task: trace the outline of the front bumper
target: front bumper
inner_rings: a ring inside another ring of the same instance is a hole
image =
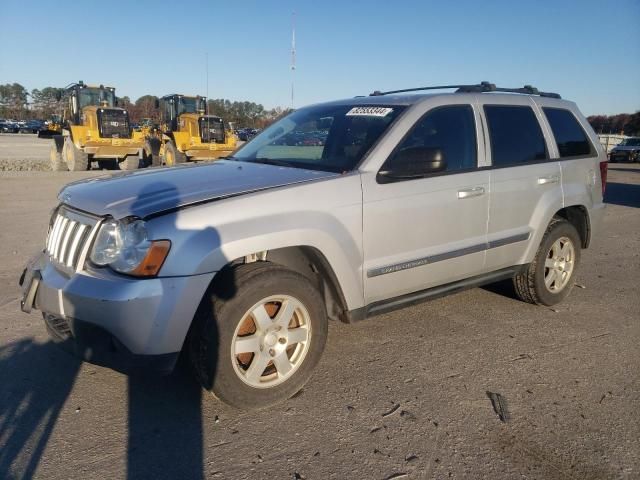
[[[109,158],[114,158],[121,159],[131,155],[141,158],[143,157],[143,148],[135,146],[91,146],[89,145],[84,147],[85,153],[92,155],[94,159]]]
[[[217,159],[221,157],[230,155],[233,151],[233,149],[227,148],[223,148],[216,144],[212,144],[212,146],[206,146],[198,148],[194,146],[185,151],[185,153],[190,160],[213,160]]]
[[[140,369],[148,369],[166,372],[171,370],[180,352],[196,310],[214,274],[213,273],[186,277],[166,277],[146,279],[135,279],[116,274],[107,269],[78,272],[70,276],[56,269],[45,253],[41,253],[30,262],[21,279],[24,293],[23,310],[28,311],[32,306],[43,312],[49,333],[53,340],[87,361],[109,367],[119,371],[131,372]]]

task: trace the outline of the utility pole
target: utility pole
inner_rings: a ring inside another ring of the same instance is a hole
[[[208,114],[209,90],[209,71],[208,54],[208,50],[205,55],[206,61],[205,60],[206,76],[206,80],[205,93],[206,97],[205,104],[205,114]]]
[[[292,14],[292,36],[291,59],[291,63],[290,67],[291,71],[291,106],[292,110],[294,107],[294,75],[296,68],[296,57],[295,34],[295,10]]]

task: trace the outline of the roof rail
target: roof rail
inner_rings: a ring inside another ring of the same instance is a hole
[[[559,94],[550,92],[541,92],[536,88],[530,85],[526,85],[521,88],[507,88],[497,87],[495,84],[485,81],[478,84],[462,85],[451,85],[433,86],[387,91],[383,92],[377,90],[371,93],[370,96],[381,96],[390,94],[403,93],[428,90],[456,89],[456,93],[477,93],[500,92],[514,93],[540,96],[559,99],[562,97]]]

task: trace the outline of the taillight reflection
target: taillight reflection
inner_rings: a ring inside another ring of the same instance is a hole
[[[606,188],[607,177],[608,167],[608,163],[607,161],[603,161],[598,165],[600,165],[600,169],[602,186],[602,195],[604,196]]]

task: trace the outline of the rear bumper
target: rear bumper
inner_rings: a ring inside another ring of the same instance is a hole
[[[26,300],[22,310],[28,311],[31,306],[42,311],[51,337],[71,352],[90,362],[129,372],[145,367],[161,371],[170,371],[181,349],[195,312],[214,274],[207,274],[185,277],[171,277],[144,279],[134,279],[113,273],[107,269],[97,271],[76,273],[70,276],[57,270],[46,254],[40,253],[29,265],[25,271],[22,284]],[[32,278],[37,278],[37,289],[32,288]]]

